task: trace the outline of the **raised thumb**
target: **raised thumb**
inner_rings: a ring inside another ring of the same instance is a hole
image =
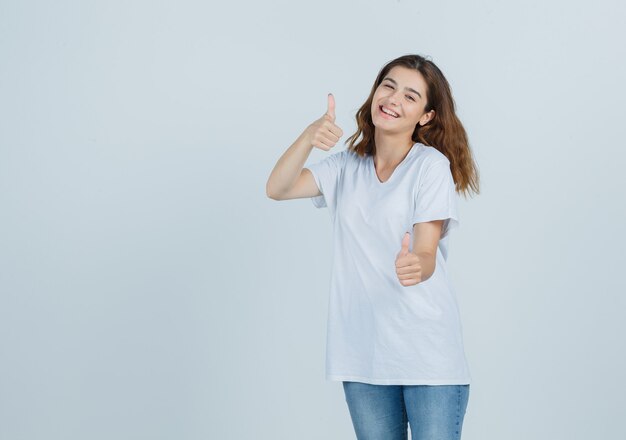
[[[335,102],[334,97],[330,92],[328,95],[328,106],[326,114],[331,118],[332,122],[336,121],[335,120]]]
[[[402,241],[402,245],[400,253],[400,255],[407,255],[409,252],[410,236],[409,232],[406,232],[404,236]]]

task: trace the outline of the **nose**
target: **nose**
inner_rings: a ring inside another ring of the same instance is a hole
[[[401,97],[399,97],[399,93],[401,95],[402,92],[400,91],[393,91],[393,92],[389,97],[388,99],[389,105],[398,106],[401,99]]]

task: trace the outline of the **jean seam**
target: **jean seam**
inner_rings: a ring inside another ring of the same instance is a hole
[[[456,425],[456,438],[460,440],[459,429],[460,416],[461,402],[461,387],[459,384],[457,387],[457,404]]]
[[[408,440],[408,426],[407,428],[408,420],[408,416],[406,407],[406,403],[404,399],[404,390],[402,390],[402,395],[401,393],[402,398],[403,416],[403,432],[404,440]]]

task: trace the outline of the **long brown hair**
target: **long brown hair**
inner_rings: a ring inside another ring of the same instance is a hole
[[[451,172],[455,182],[456,190],[466,196],[472,191],[479,195],[479,172],[473,158],[466,131],[455,113],[455,104],[448,81],[438,67],[431,61],[419,55],[409,54],[397,58],[386,64],[380,71],[372,87],[369,97],[356,113],[357,131],[347,139],[348,149],[355,152],[360,156],[371,155],[375,152],[374,135],[375,127],[372,122],[371,107],[374,93],[388,72],[395,66],[401,66],[417,70],[423,77],[427,84],[425,112],[435,109],[435,115],[428,123],[422,126],[417,124],[412,135],[412,140],[435,148],[445,155],[450,162]],[[362,136],[361,140],[356,142],[358,136]]]

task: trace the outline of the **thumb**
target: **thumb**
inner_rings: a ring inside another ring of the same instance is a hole
[[[335,120],[335,102],[334,97],[331,92],[328,95],[328,106],[326,114],[330,117],[331,121],[334,122]]]
[[[400,256],[403,256],[408,254],[409,252],[410,236],[409,232],[406,232],[403,238],[402,243],[401,251],[400,252]]]

